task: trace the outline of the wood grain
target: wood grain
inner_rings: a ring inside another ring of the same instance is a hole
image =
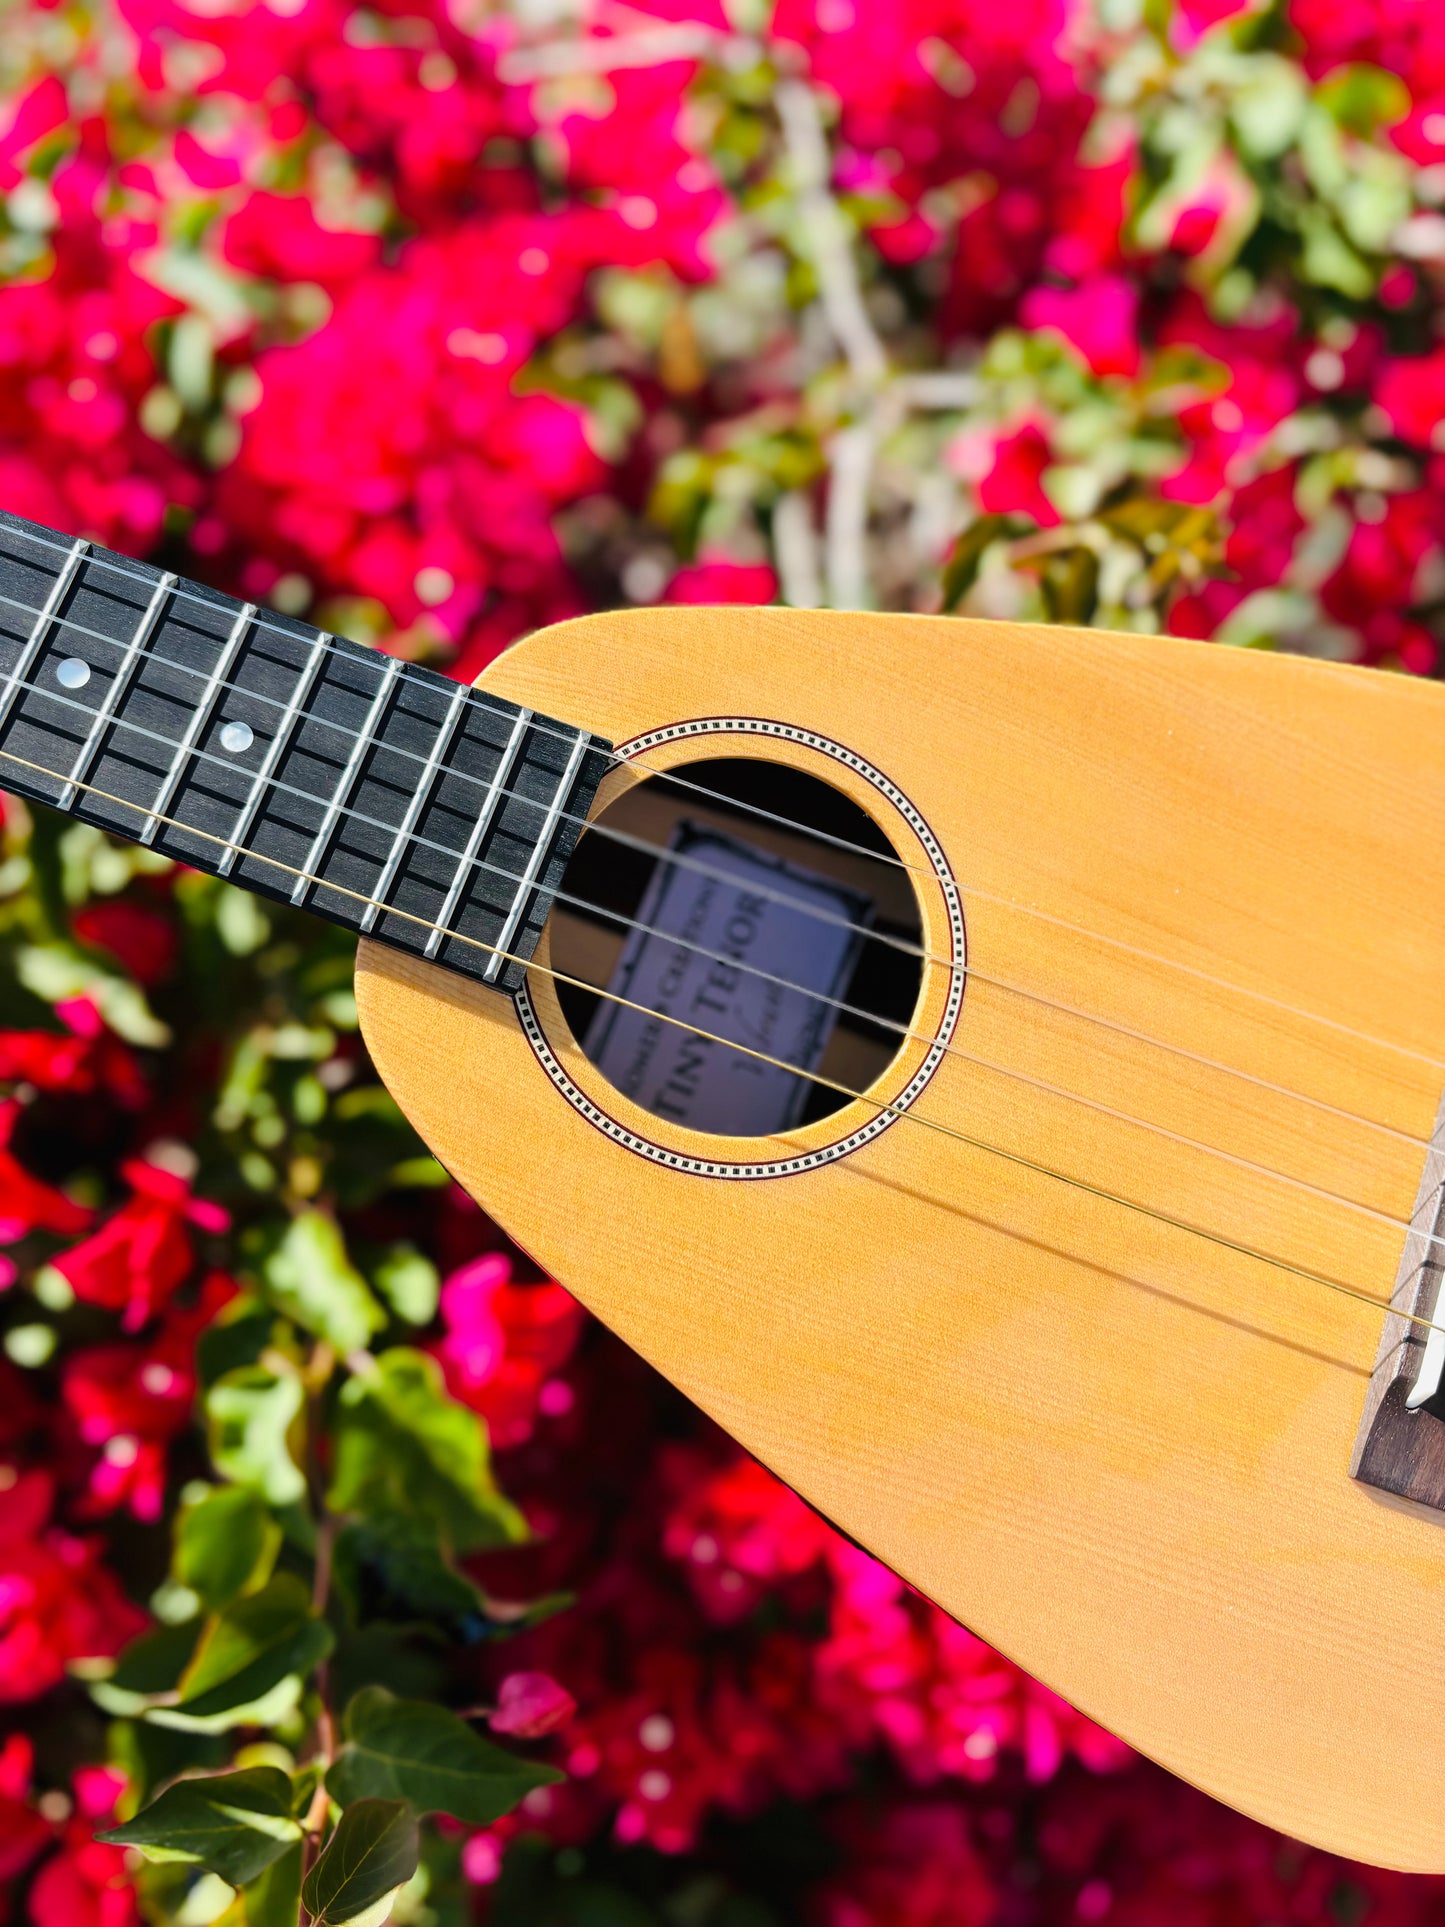
[[[728,1183],[661,1168],[595,1129],[547,1079],[508,1005],[422,964],[364,945],[357,972],[362,1025],[384,1078],[439,1157],[536,1258],[789,1483],[933,1598],[1097,1719],[1209,1791],[1302,1838],[1394,1866],[1445,1871],[1445,1674],[1433,1636],[1445,1589],[1442,1527],[1351,1480],[1348,1466],[1383,1322],[1369,1306],[903,1119],[851,1156],[794,1178]],[[948,1057],[915,1105],[917,1115],[1390,1299],[1404,1232],[1317,1194],[1335,1191],[1400,1222],[1409,1219],[1445,1077],[1445,691],[1402,678],[1169,640],[936,619],[739,610],[675,610],[597,616],[540,633],[490,667],[486,687],[620,741],[683,718],[781,718],[842,744],[887,772],[932,825],[962,886],[973,969],[955,1041],[999,1070]],[[602,1088],[534,970],[534,1004],[554,1049],[578,1085],[633,1130],[661,1142],[669,1128]],[[918,862],[918,841],[865,780],[798,745],[768,751],[838,782]],[[760,750],[755,737],[708,738],[650,753],[653,765]],[[984,978],[1014,984],[1176,1046],[1180,1055],[1024,999]],[[875,1113],[862,1101],[794,1135],[789,1146],[831,1144]],[[1157,1134],[1155,1124],[1318,1187],[1312,1192]],[[945,943],[940,888],[920,879],[926,943]],[[1007,1069],[1095,1099],[1133,1124],[1015,1081]],[[937,1025],[944,991],[938,971],[926,979],[914,1026]],[[676,1131],[672,1149],[727,1158],[740,1147]],[[875,1087],[885,1099],[901,1088],[919,1043]]]

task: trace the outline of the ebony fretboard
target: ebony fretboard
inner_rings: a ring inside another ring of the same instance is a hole
[[[331,920],[509,991],[518,987],[539,936],[611,748],[597,737],[284,617],[0,512],[0,784],[266,896],[296,902]]]

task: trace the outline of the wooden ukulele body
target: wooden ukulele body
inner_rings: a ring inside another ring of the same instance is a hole
[[[544,970],[531,973],[527,1026],[510,1001],[420,961],[364,943],[357,973],[362,1026],[383,1078],[442,1162],[544,1267],[808,1500],[969,1626],[1103,1724],[1208,1791],[1303,1839],[1400,1868],[1445,1871],[1445,1515],[1391,1500],[1348,1476],[1384,1319],[1372,1306],[1111,1200],[1123,1197],[1388,1301],[1445,1079],[1445,691],[1398,677],[1154,638],[920,618],[746,610],[671,610],[596,616],[539,633],[490,667],[483,687],[599,732],[659,769],[710,756],[762,756],[819,774],[874,816],[914,874],[927,949],[956,956],[961,906],[969,970],[960,1009],[949,1005],[955,971],[929,968],[908,1043],[871,1095],[912,1109],[892,1119],[864,1100],[780,1140],[715,1139],[667,1125],[609,1089],[572,1039]],[[620,769],[605,782],[598,805],[636,778]]]

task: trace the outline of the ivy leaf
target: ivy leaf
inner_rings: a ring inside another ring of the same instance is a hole
[[[433,1702],[397,1698],[383,1687],[371,1686],[357,1693],[347,1708],[344,1725],[347,1741],[325,1778],[328,1791],[344,1807],[363,1797],[407,1800],[418,1813],[442,1812],[471,1825],[487,1826],[512,1809],[530,1791],[563,1778],[556,1770],[512,1755],[474,1732],[461,1718]]]
[[[465,1552],[520,1542],[527,1534],[521,1515],[497,1490],[491,1478],[486,1433],[478,1417],[446,1394],[440,1369],[430,1356],[399,1346],[377,1356],[374,1370],[348,1379],[339,1396],[335,1437],[334,1480],[327,1502],[332,1509],[373,1518],[398,1515],[427,1521],[452,1551]]]
[[[236,1600],[210,1622],[180,1683],[179,1706],[192,1718],[205,1718],[246,1707],[263,1698],[289,1676],[306,1677],[335,1643],[330,1627],[312,1614],[309,1596],[302,1582],[292,1574],[281,1574],[258,1593]]]
[[[416,1871],[419,1850],[417,1820],[403,1802],[364,1798],[345,1810],[325,1850],[304,1883],[301,1896],[315,1927],[379,1927],[388,1915],[397,1891]]]
[[[343,1234],[334,1219],[319,1210],[299,1213],[262,1267],[270,1300],[308,1330],[328,1341],[341,1355],[362,1349],[387,1320],[381,1307],[347,1255]]]
[[[281,1541],[280,1531],[260,1494],[241,1486],[216,1487],[182,1511],[177,1522],[173,1568],[176,1579],[196,1593],[209,1609],[216,1610],[269,1574]]]
[[[279,1376],[257,1364],[225,1373],[205,1396],[212,1462],[223,1476],[253,1490],[274,1506],[296,1504],[305,1494],[305,1480],[289,1450],[288,1436],[302,1409],[305,1394],[299,1379],[289,1374]]]
[[[152,1861],[180,1861],[203,1866],[233,1886],[242,1886],[257,1878],[291,1849],[301,1841],[301,1829],[292,1812],[292,1786],[287,1776],[274,1767],[257,1767],[211,1777],[178,1780],[129,1822],[96,1836],[107,1844],[138,1847]]]
[[[303,1847],[298,1843],[272,1864],[259,1878],[248,1883],[240,1896],[245,1927],[297,1927],[300,1909],[303,1862]]]

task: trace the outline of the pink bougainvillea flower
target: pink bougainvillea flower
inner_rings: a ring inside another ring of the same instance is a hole
[[[941,1801],[900,1803],[881,1812],[852,1806],[835,1822],[849,1859],[846,1873],[823,1887],[815,1913],[816,1927],[983,1927],[997,1916],[998,1898],[991,1870],[970,1836],[968,1816],[958,1807]]]
[[[28,1906],[33,1927],[141,1927],[142,1920],[126,1849],[97,1843],[93,1835],[114,1822],[116,1805],[127,1784],[122,1774],[107,1768],[89,1767],[78,1770],[73,1780],[74,1810],[63,1831],[59,1849],[41,1868],[32,1885]]]
[[[178,952],[178,936],[174,922],[158,910],[130,900],[104,900],[87,905],[76,913],[71,923],[78,939],[110,953],[145,988],[154,988],[172,972]]]
[[[743,563],[719,554],[704,554],[696,563],[680,568],[671,579],[663,599],[670,603],[695,605],[718,604],[766,604],[775,600],[778,593],[777,576],[767,563]]]
[[[1094,375],[1132,376],[1138,370],[1140,359],[1138,327],[1139,294],[1133,283],[1118,275],[1102,275],[1073,290],[1038,286],[1025,297],[1020,312],[1025,326],[1058,334],[1075,349]]]
[[[978,483],[977,490],[980,506],[989,513],[1017,513],[1029,515],[1042,527],[1056,526],[1061,518],[1043,489],[1043,478],[1053,459],[1044,431],[1032,421],[995,441],[989,470]]]
[[[538,1739],[566,1725],[576,1712],[576,1702],[570,1694],[547,1674],[538,1672],[517,1672],[504,1677],[498,1692],[497,1706],[487,1717],[494,1730],[523,1739]]]
[[[58,1190],[30,1176],[7,1147],[23,1109],[15,1100],[0,1101],[0,1242],[9,1243],[37,1230],[72,1236],[90,1224],[91,1213]]]
[[[452,1394],[485,1416],[493,1443],[500,1448],[520,1443],[529,1437],[554,1375],[572,1354],[584,1317],[574,1298],[555,1282],[521,1286],[512,1282],[510,1259],[492,1252],[460,1268],[443,1283],[439,1307],[446,1334],[435,1348]]]
[[[85,1241],[58,1255],[53,1262],[81,1300],[121,1313],[123,1330],[134,1331],[161,1309],[190,1274],[194,1257],[188,1226],[215,1233],[226,1229],[230,1217],[221,1207],[193,1197],[186,1179],[141,1160],[127,1160],[120,1171],[132,1190],[131,1198]]]
[[[31,1774],[33,1769],[33,1747],[28,1735],[13,1732],[0,1747],[0,1883],[14,1883],[53,1838],[53,1829],[29,1803]]]
[[[139,1519],[153,1521],[162,1516],[169,1445],[191,1420],[195,1390],[194,1341],[236,1291],[233,1282],[219,1273],[205,1280],[196,1305],[183,1313],[172,1309],[160,1334],[148,1343],[119,1343],[81,1349],[68,1355],[61,1368],[62,1397],[84,1445],[101,1448],[90,1472],[89,1490],[77,1508],[78,1517],[105,1515],[123,1504]]]
[[[1390,360],[1381,368],[1376,385],[1376,400],[1401,438],[1422,448],[1430,448],[1445,416],[1445,347],[1426,355]]]
[[[53,1483],[47,1473],[0,1468],[0,1701],[27,1701],[51,1689],[63,1676],[67,1665],[75,1659],[113,1656],[146,1625],[145,1616],[131,1605],[102,1561],[98,1542],[74,1536],[48,1523],[54,1499]]]
[[[377,264],[382,249],[379,234],[322,226],[309,197],[256,191],[226,221],[222,246],[226,260],[250,275],[283,283],[311,281],[334,292]]]

